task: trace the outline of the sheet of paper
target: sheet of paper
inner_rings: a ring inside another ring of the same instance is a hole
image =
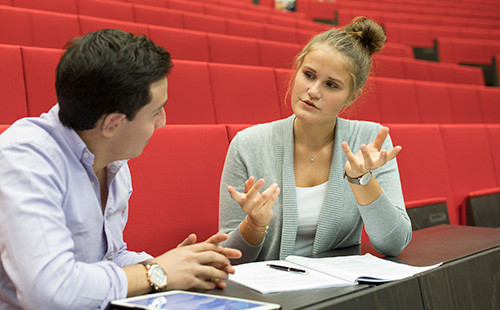
[[[441,263],[432,266],[418,267],[408,265],[394,262],[376,257],[370,254],[359,255],[319,258],[312,258],[297,256],[288,256],[286,260],[311,269],[320,270],[325,273],[350,281],[363,280],[373,282],[383,282],[401,279],[412,276],[418,273],[438,267]]]
[[[340,279],[312,270],[308,270],[305,274],[283,271],[270,268],[266,264],[275,264],[283,266],[305,269],[304,267],[285,261],[268,261],[249,263],[234,266],[236,274],[228,276],[230,280],[241,284],[259,292],[264,294],[278,292],[299,290],[328,287],[354,285],[358,283],[354,281],[347,281]]]

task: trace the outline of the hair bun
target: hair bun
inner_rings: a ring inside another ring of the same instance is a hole
[[[344,27],[344,31],[349,34],[356,38],[370,55],[372,55],[376,52],[380,51],[383,47],[386,40],[386,36],[384,31],[382,27],[374,21],[362,16],[358,16],[353,19],[349,24]]]

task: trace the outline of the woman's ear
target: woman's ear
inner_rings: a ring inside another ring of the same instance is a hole
[[[108,138],[114,136],[118,131],[126,119],[126,115],[119,113],[112,113],[105,115],[102,122],[101,129],[103,136],[108,137]]]

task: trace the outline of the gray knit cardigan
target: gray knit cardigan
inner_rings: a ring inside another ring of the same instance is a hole
[[[223,245],[241,250],[243,254],[241,259],[233,261],[234,264],[255,261],[281,259],[293,254],[297,231],[297,209],[293,157],[294,150],[293,129],[294,114],[288,118],[270,123],[253,126],[239,132],[232,140],[227,155],[221,180],[219,214],[219,231],[229,234],[230,238]],[[374,171],[375,177],[383,189],[383,193],[377,200],[366,206],[362,206],[357,203],[347,180],[343,178],[346,157],[340,144],[345,140],[356,154],[362,143],[367,144],[374,140],[382,125],[370,122],[349,120],[337,118],[332,160],[327,191],[320,213],[313,246],[313,254],[359,244],[361,237],[363,223],[372,245],[380,253],[393,256],[399,254],[409,242],[411,238],[411,224],[405,209],[397,163],[395,159]],[[236,190],[243,192],[244,183],[251,175],[257,179],[262,178],[267,182],[264,188],[276,182],[282,191],[273,207],[274,213],[266,238],[259,246],[252,246],[243,239],[238,228],[246,215],[228,193],[227,186],[232,185]],[[389,135],[382,148],[389,150],[393,148]]]

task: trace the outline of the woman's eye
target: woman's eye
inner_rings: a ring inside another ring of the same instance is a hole
[[[313,75],[312,74],[308,72],[304,72],[304,74],[307,78],[312,79],[313,77]]]
[[[327,86],[333,88],[338,88],[338,86],[336,84],[332,83],[328,82],[330,83],[327,83]]]

